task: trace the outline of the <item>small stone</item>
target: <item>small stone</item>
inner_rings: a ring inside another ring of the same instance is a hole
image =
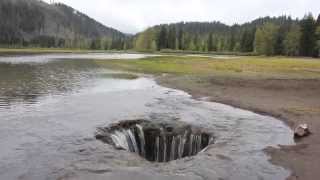
[[[310,130],[307,124],[301,124],[297,126],[294,131],[294,137],[296,138],[300,138],[305,137],[311,134]]]

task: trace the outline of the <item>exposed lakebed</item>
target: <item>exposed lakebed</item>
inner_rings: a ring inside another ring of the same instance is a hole
[[[0,179],[21,179],[25,180],[62,179],[140,179],[212,179],[257,180],[264,179],[281,180],[286,178],[290,172],[269,162],[269,158],[262,150],[268,146],[287,145],[293,144],[292,132],[284,123],[271,117],[260,115],[247,111],[220,104],[192,99],[187,93],[159,86],[151,77],[134,75],[124,72],[117,72],[102,68],[91,60],[95,58],[103,59],[140,58],[145,55],[113,54],[86,54],[80,55],[68,54],[47,55],[16,57],[0,57],[0,68]],[[101,142],[94,137],[98,127],[106,127],[123,120],[144,119],[155,122],[164,121],[181,121],[187,124],[208,129],[214,133],[215,143],[209,145],[206,150],[196,155],[164,163],[150,162],[134,153],[116,149],[111,145]]]

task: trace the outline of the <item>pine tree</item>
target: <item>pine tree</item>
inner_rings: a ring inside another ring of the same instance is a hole
[[[178,33],[178,47],[180,50],[184,50],[184,46],[185,48],[184,43],[184,33],[181,27]]]
[[[161,26],[160,32],[158,38],[158,50],[164,49],[168,48],[168,43],[167,28],[165,26]]]
[[[196,34],[193,40],[195,48],[194,47],[194,51],[199,51],[200,49],[199,37],[198,34]]]
[[[218,41],[217,37],[213,37],[212,47],[212,51],[218,51]]]
[[[209,36],[207,44],[208,44],[207,47],[208,47],[208,51],[213,51],[214,50],[213,45],[213,33],[210,33]]]
[[[320,55],[320,25],[318,26],[317,26],[315,34],[317,39],[316,41],[316,45],[314,57],[319,57]]]
[[[245,29],[244,33],[242,35],[240,43],[240,48],[242,52],[251,52],[253,51],[253,47],[255,35],[255,30],[253,29]]]
[[[175,50],[179,50],[179,41],[176,37],[175,42]]]
[[[284,53],[284,45],[285,47],[284,41],[286,37],[286,35],[289,30],[289,28],[284,25],[280,25],[279,28],[278,32],[276,34],[276,40],[274,48],[274,55],[283,55]]]
[[[284,54],[290,56],[295,56],[299,55],[300,43],[301,34],[300,27],[297,25],[292,25],[289,31],[286,35],[284,42]]]
[[[310,15],[307,15],[300,21],[301,31],[300,49],[300,55],[303,56],[313,56],[315,52],[316,40],[315,32],[316,26],[316,24],[312,14],[308,14]]]
[[[315,53],[315,57],[319,57],[320,55],[320,13],[319,15],[316,22],[316,33],[315,31],[316,39],[316,44]]]
[[[233,51],[236,43],[234,32],[231,32],[231,36],[228,44],[228,51],[231,51],[229,52]]]
[[[175,26],[171,26],[173,27],[170,27],[168,37],[168,48],[171,49],[175,49],[175,44],[176,46],[175,40],[176,42],[176,30]]]

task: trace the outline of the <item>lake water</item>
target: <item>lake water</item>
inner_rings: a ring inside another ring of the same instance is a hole
[[[147,76],[126,79],[117,75],[125,73],[101,68],[91,59],[133,59],[145,57],[149,55],[121,54],[54,54],[48,55],[9,57],[0,57],[0,179],[7,180],[16,179],[25,180],[104,179],[126,180],[157,179],[197,179],[259,180],[263,179],[282,180],[289,176],[290,172],[269,162],[269,158],[262,150],[268,146],[287,145],[293,144],[292,131],[282,122],[271,117],[260,115],[247,111],[216,103],[194,100],[187,93],[159,86],[151,77]],[[164,120],[181,121],[211,129],[215,132],[216,142],[205,151],[195,156],[165,163],[151,163],[134,154],[124,151],[120,151],[95,139],[94,134],[97,127],[105,126],[123,120],[139,119],[138,118],[148,119],[152,121]]]

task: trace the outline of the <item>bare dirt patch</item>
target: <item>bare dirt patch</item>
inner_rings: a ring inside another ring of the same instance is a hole
[[[158,78],[159,83],[168,87],[185,90],[197,98],[204,97],[208,97],[209,101],[219,102],[254,111],[263,114],[271,115],[283,120],[292,128],[301,123],[305,123],[309,124],[313,133],[312,135],[299,141],[296,146],[288,147],[283,147],[279,150],[270,148],[266,150],[272,157],[272,162],[283,166],[292,170],[292,176],[288,179],[293,180],[299,179],[304,180],[314,180],[318,178],[320,174],[319,170],[320,164],[319,158],[320,154],[320,123],[320,79],[255,79],[233,78],[220,77],[174,76],[167,75]]]

